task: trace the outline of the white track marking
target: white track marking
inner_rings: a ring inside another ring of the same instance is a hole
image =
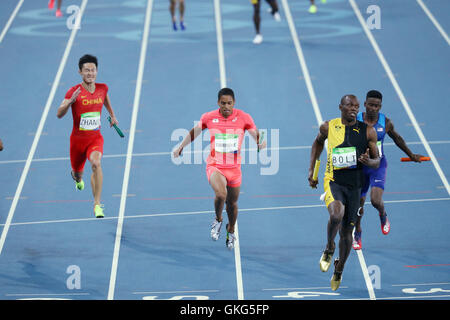
[[[445,175],[442,170],[433,152],[420,127],[394,75],[383,54],[371,32],[368,28],[362,15],[359,9],[354,0],[349,0],[350,3],[365,33],[388,76],[404,108],[419,137],[429,156],[434,166],[446,189],[448,194],[450,195],[450,186]]]
[[[5,36],[11,25],[24,1],[25,0],[20,0],[13,11],[10,17],[2,31],[0,35],[0,44],[1,44]]]
[[[299,39],[293,19],[290,10],[287,0],[282,0],[282,2],[285,12],[286,17],[299,60],[305,80],[307,87],[313,106],[316,117],[317,122],[320,127],[323,121],[314,91],[307,66],[300,43]],[[370,299],[375,299],[375,295],[362,252],[362,250],[357,250],[358,257],[363,273],[368,290]]]
[[[310,150],[312,146],[308,145],[302,146],[296,146],[274,147],[268,147],[267,150],[272,151],[295,150]],[[169,156],[173,153],[168,151],[166,152],[157,152],[135,153],[132,154],[132,157],[141,157],[164,156]],[[32,162],[39,162],[62,161],[66,161],[71,159],[68,157],[53,157],[51,158],[38,158],[32,159]],[[102,159],[109,158],[122,158],[128,156],[125,154],[112,154],[108,155],[106,154],[102,156]],[[22,163],[27,161],[23,159],[21,160],[6,160],[0,161],[0,165],[5,164]],[[450,144],[450,141],[446,140],[441,140],[437,141],[428,141],[429,144]],[[209,150],[202,150],[198,151],[185,151],[182,153],[186,154],[209,153]],[[418,141],[412,141],[405,144],[410,145],[422,145],[422,142]],[[256,148],[242,148],[242,152],[251,151],[256,151]],[[385,142],[383,147],[390,146],[395,146],[395,143],[391,142]]]
[[[39,221],[21,222],[11,223],[11,226],[36,225],[37,224],[63,223],[74,222],[85,222],[90,221],[98,223],[101,223],[101,221],[118,219],[118,216],[110,216],[100,219],[92,217],[92,218],[65,219],[57,220],[47,220]],[[128,215],[123,219],[128,219],[149,218],[154,217],[175,216],[179,216],[203,214],[210,214],[216,212],[213,210],[204,210],[202,211],[178,212],[160,213],[144,214]],[[253,208],[240,208],[238,212],[248,212],[275,211],[295,209],[304,209],[311,208],[326,207],[325,204],[313,204],[309,205],[283,206]],[[411,203],[424,202],[445,201],[449,201],[450,198],[426,198],[424,199],[398,200],[385,200],[384,203]],[[370,201],[368,201],[364,204],[370,205]],[[0,226],[4,226],[2,223]]]
[[[153,4],[153,0],[148,0],[145,18],[138,69],[135,92],[129,136],[124,176],[122,188],[120,205],[119,210],[119,214],[116,232],[114,249],[108,294],[108,300],[114,299],[114,295],[120,249],[122,235],[124,216],[131,165],[137,118],[139,107],[146,56]]]
[[[448,45],[450,45],[450,41],[449,37],[445,31],[429,10],[422,0],[417,0],[418,3],[421,7],[428,17],[432,22],[439,32],[446,41]]]
[[[218,52],[218,57],[220,76],[220,82],[221,88],[227,87],[226,78],[226,72],[224,55],[224,51],[222,31],[222,25],[220,5],[220,0],[214,0],[214,7],[216,27],[217,46]],[[236,220],[235,229],[235,233],[236,237],[234,250],[235,260],[236,277],[237,289],[238,300],[244,300],[244,294],[241,263],[240,246],[239,234],[238,227],[238,223]]]
[[[31,147],[14,196],[0,239],[0,255],[2,252],[7,234],[17,206],[26,178],[42,132],[57,89],[71,49],[78,30],[78,28],[74,28],[71,33],[58,69],[49,95],[45,106]],[[88,0],[83,0],[79,14],[80,22],[87,4]]]

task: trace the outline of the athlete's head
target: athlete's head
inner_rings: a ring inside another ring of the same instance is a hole
[[[379,91],[375,90],[371,90],[367,92],[366,99],[364,103],[365,108],[366,110],[366,114],[370,117],[377,117],[380,110],[382,106],[382,95]]]
[[[83,56],[79,59],[78,67],[79,65],[79,72],[82,77],[83,81],[88,84],[95,82],[97,74],[97,70],[98,62],[96,57],[88,54],[87,54]]]
[[[339,108],[341,111],[341,117],[348,122],[352,122],[356,120],[356,117],[359,110],[359,102],[356,96],[352,94],[347,94],[342,97],[340,103]]]
[[[220,113],[226,118],[232,114],[235,102],[235,98],[233,90],[229,88],[223,88],[219,91],[218,96],[218,105],[220,108]]]

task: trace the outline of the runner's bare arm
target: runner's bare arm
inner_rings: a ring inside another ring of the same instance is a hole
[[[261,143],[260,138],[261,136],[259,131],[256,127],[256,129],[252,129],[248,130],[249,134],[250,134],[257,144],[259,148],[259,150],[264,149],[267,145],[266,141],[264,139]]]
[[[314,141],[312,145],[310,157],[310,164],[308,174],[308,179],[309,185],[313,188],[317,188],[318,180],[314,180],[313,178],[315,162],[319,159],[324,147],[325,140],[327,139],[328,133],[328,120],[327,122],[322,123],[319,128],[319,132]]]
[[[380,159],[378,151],[377,142],[377,134],[374,128],[370,126],[367,127],[368,148],[365,153],[362,154],[358,160],[365,165],[372,168],[378,168],[380,163]]]
[[[406,143],[402,137],[394,128],[393,122],[390,119],[386,118],[386,131],[387,133],[392,139],[398,148],[399,147],[412,161],[417,162],[421,162],[420,158],[425,156],[419,154],[415,154],[410,150],[406,144]]]
[[[110,99],[108,93],[105,98],[105,100],[104,105],[107,110],[109,112],[111,119],[110,126],[111,128],[114,124],[118,125],[119,122],[118,121],[115,116],[113,109],[112,110]]]
[[[195,127],[191,129],[188,135],[186,135],[186,136],[178,148],[175,150],[173,152],[174,157],[176,158],[181,155],[183,148],[189,144],[193,141],[199,136],[202,131],[202,130],[200,127],[196,126]]]

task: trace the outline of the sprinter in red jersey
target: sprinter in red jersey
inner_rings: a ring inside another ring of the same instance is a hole
[[[234,108],[235,101],[234,92],[228,88],[222,88],[218,94],[218,109],[203,114],[197,126],[191,129],[190,133],[185,137],[181,144],[173,153],[175,158],[179,156],[182,152],[183,148],[193,141],[204,129],[208,129],[211,137],[211,149],[207,160],[206,173],[209,182],[215,193],[215,198],[214,202],[216,217],[211,226],[211,239],[218,240],[222,223],[222,213],[225,202],[229,222],[226,226],[227,232],[226,245],[230,250],[234,248],[236,239],[235,232],[235,225],[237,220],[238,212],[237,202],[239,196],[242,177],[241,170],[241,147],[246,129],[252,137],[258,142],[258,148],[263,149],[266,145],[265,141],[259,142],[259,132],[251,116],[243,111]]]
[[[103,154],[103,137],[100,132],[101,124],[101,111],[104,104],[111,117],[111,125],[119,124],[112,109],[108,93],[108,85],[95,82],[97,74],[97,58],[91,55],[85,55],[79,59],[79,72],[82,78],[82,83],[70,88],[57,111],[57,117],[62,118],[67,112],[70,107],[72,111],[73,121],[73,127],[70,139],[70,158],[72,170],[71,174],[76,183],[76,187],[79,191],[84,189],[84,183],[82,179],[85,162],[89,160],[92,168],[91,185],[94,198],[94,213],[97,218],[104,218],[103,207],[100,203],[102,190],[103,176],[101,165],[101,158]]]

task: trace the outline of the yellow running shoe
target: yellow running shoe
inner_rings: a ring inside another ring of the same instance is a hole
[[[100,205],[95,205],[94,209],[94,213],[96,218],[102,218],[104,217],[103,206],[104,208],[103,204],[98,204]]]
[[[317,8],[316,5],[312,5],[310,6],[308,11],[310,12],[308,13],[315,13],[317,12]]]
[[[324,250],[319,262],[320,270],[323,272],[327,272],[331,264],[333,255],[334,253],[334,249],[333,251],[325,249],[326,250]]]
[[[332,277],[330,282],[331,288],[334,291],[336,291],[339,287],[342,280],[342,271],[337,271],[335,270]],[[339,260],[337,258],[334,263],[335,266],[335,268]]]

